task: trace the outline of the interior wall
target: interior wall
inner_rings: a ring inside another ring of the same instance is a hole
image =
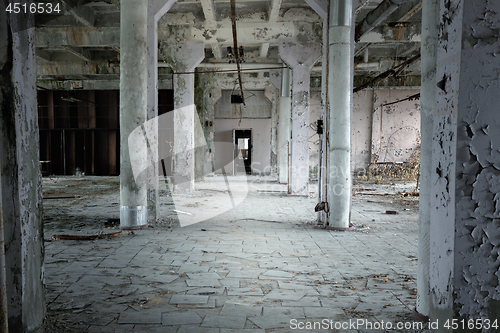
[[[269,174],[271,170],[270,161],[270,148],[271,118],[267,119],[214,119],[214,136],[215,140],[214,151],[215,174],[221,174],[223,166],[227,175],[233,175],[233,129],[241,130],[252,129],[252,174]]]
[[[372,163],[397,163],[406,162],[414,152],[420,148],[420,101],[418,100],[400,102],[395,104],[384,106],[384,104],[398,101],[419,93],[420,89],[401,89],[367,89],[354,94],[353,99],[352,128],[352,161],[353,171],[365,170]],[[318,162],[319,143],[315,128],[315,124],[320,117],[321,109],[321,91],[312,90],[310,101],[310,137],[309,141],[310,159],[310,177],[315,179]]]

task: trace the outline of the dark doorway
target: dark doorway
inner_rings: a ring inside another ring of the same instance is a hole
[[[252,174],[251,166],[252,162],[252,146],[251,129],[247,130],[234,130],[234,166],[233,170],[235,175],[241,173]]]

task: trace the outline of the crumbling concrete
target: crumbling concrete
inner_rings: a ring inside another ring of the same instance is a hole
[[[39,163],[38,120],[36,105],[36,71],[34,33],[34,16],[27,14],[8,14],[5,9],[5,1],[0,6],[0,67],[1,71],[0,82],[0,104],[2,117],[0,117],[1,207],[0,215],[4,236],[6,279],[8,308],[2,309],[2,313],[8,313],[9,332],[33,332],[42,325],[45,314],[45,297],[43,283],[44,279],[41,178]]]
[[[303,35],[293,38],[279,38],[279,53],[281,58],[292,70],[292,104],[290,154],[289,177],[289,192],[293,195],[308,195],[309,169],[309,105],[310,83],[310,72],[312,67],[318,60],[321,56],[321,44],[313,39]]]

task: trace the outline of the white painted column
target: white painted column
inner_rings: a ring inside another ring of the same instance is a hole
[[[148,68],[147,72],[148,76],[147,93],[147,119],[150,121],[147,127],[147,135],[149,143],[148,157],[151,167],[149,170],[148,179],[147,205],[148,209],[148,223],[154,223],[159,217],[159,192],[160,186],[159,177],[160,171],[158,157],[158,139],[158,121],[154,121],[158,116],[158,21],[171,7],[175,2],[175,0],[148,0],[148,18],[147,29],[148,33],[147,44],[148,55],[147,64]]]
[[[174,159],[173,181],[174,191],[178,193],[186,192],[190,192],[194,190],[195,175],[194,164],[194,149],[195,145],[194,138],[195,120],[199,122],[196,112],[194,102],[194,74],[174,74],[173,82],[174,86]],[[165,51],[168,63],[175,73],[180,73],[193,72],[196,67],[204,58],[204,47],[203,43],[197,42],[188,42],[184,43],[170,45]]]
[[[482,319],[483,324],[488,319],[492,322],[500,318],[500,296],[499,276],[500,230],[499,226],[500,210],[499,200],[500,186],[499,176],[500,164],[500,116],[498,110],[498,98],[500,91],[498,52],[500,45],[498,30],[500,23],[500,2],[483,0],[439,0],[437,39],[436,82],[436,103],[433,114],[433,128],[430,203],[430,255],[429,286],[430,292],[429,313],[432,321],[438,320],[441,324],[453,318],[458,323],[463,319]],[[435,332],[450,332],[442,324]]]
[[[282,70],[281,96],[280,101],[279,128],[279,171],[279,183],[288,184],[289,180],[288,172],[289,160],[290,131],[291,113],[290,83],[291,75],[290,69],[287,67]]]
[[[352,75],[351,71],[352,61],[351,47],[353,40],[351,32],[352,28],[352,0],[330,0],[329,30],[328,85],[328,99],[330,107],[329,132],[329,170],[328,190],[329,210],[328,223],[330,228],[341,229],[349,229],[351,201],[351,189],[352,185],[350,164],[351,156],[351,125],[352,103]]]
[[[291,195],[309,196],[309,107],[310,85],[310,72],[313,66],[321,56],[321,44],[315,41],[303,38],[299,42],[299,38],[282,38],[278,40],[279,46],[279,53],[281,58],[292,70],[292,105],[290,150],[289,191]]]
[[[421,96],[420,100],[421,112],[421,145],[420,170],[419,215],[418,254],[417,295],[417,304],[416,309],[418,313],[427,316],[429,315],[429,265],[430,255],[429,251],[430,223],[430,206],[431,202],[430,191],[431,187],[432,151],[433,115],[435,106],[436,88],[436,59],[437,37],[437,27],[439,8],[438,0],[423,0],[422,13],[422,32],[421,55]]]
[[[138,127],[142,126],[147,121],[147,88],[148,80],[147,47],[148,2],[143,0],[121,0],[120,48],[121,52],[120,71],[120,136],[121,140],[120,149],[120,225],[122,229],[133,229],[147,226],[147,188],[136,183],[132,168],[132,162],[143,166],[138,169],[147,169],[148,153],[147,147],[133,141],[129,142],[129,135]],[[130,156],[129,149],[133,155]]]

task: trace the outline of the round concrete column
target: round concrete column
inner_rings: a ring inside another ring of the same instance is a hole
[[[147,191],[146,186],[138,186],[132,168],[132,163],[141,164],[134,167],[141,169],[141,165],[147,166],[148,153],[141,141],[129,140],[129,135],[137,128],[143,125],[147,119],[147,34],[148,2],[143,0],[121,0],[121,14],[120,47],[121,51],[120,72],[120,156],[121,160],[120,173],[120,225],[122,229],[134,229],[143,227],[147,225]]]
[[[351,202],[351,171],[350,167],[351,141],[351,112],[352,108],[351,43],[351,30],[352,0],[331,0],[330,5],[328,73],[328,100],[330,107],[329,136],[329,177],[328,186],[329,214],[328,221],[331,228],[345,229],[349,227]]]

